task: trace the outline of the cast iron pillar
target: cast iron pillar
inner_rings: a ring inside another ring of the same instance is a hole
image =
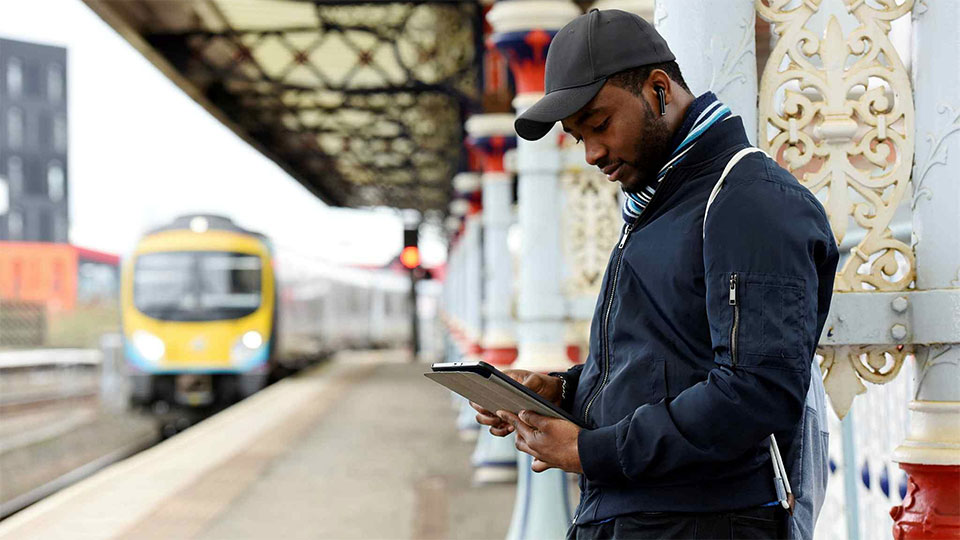
[[[539,141],[518,141],[517,155],[519,222],[521,233],[520,278],[518,312],[518,357],[514,367],[543,372],[566,369],[571,363],[566,354],[565,333],[566,306],[562,288],[563,264],[561,241],[563,203],[558,178],[561,162],[558,142],[562,132],[556,128]],[[568,22],[581,13],[576,5],[566,0],[510,0],[496,3],[486,17],[495,32],[491,39],[508,60],[517,88],[514,108],[520,113],[537,101],[544,93],[544,75],[547,50],[554,35]],[[525,454],[518,454],[519,483],[513,517],[508,535],[510,540],[563,538],[571,520],[566,475],[562,471],[552,470],[537,474],[531,473],[531,459]]]
[[[915,346],[916,368],[914,399],[910,404],[910,423],[907,437],[894,456],[909,477],[907,494],[902,504],[892,509],[894,539],[960,538],[960,181],[960,166],[957,161],[960,151],[960,59],[960,2],[936,2],[919,2],[914,6],[912,75],[916,118],[915,157],[912,179],[914,191],[912,208],[916,270],[916,292],[912,294],[909,309],[913,309],[916,329],[939,334],[937,342],[949,336],[948,342]]]
[[[657,0],[652,21],[659,32],[669,43],[686,82],[695,96],[710,90],[731,109],[732,113],[741,117],[750,143],[756,145],[757,125],[757,80],[755,34],[755,13],[754,0],[732,0],[721,2],[705,2],[701,0],[673,0],[669,2]]]

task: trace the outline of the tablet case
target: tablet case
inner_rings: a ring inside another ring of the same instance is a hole
[[[585,427],[582,423],[565,411],[559,408],[484,362],[465,362],[459,363],[433,364],[433,372],[426,372],[425,376],[490,411],[506,410],[516,414],[521,410],[529,410],[545,416],[564,419],[572,422],[581,427]]]

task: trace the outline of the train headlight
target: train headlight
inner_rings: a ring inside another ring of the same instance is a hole
[[[264,344],[263,336],[258,331],[248,331],[243,334],[234,344],[231,350],[231,359],[234,364],[248,362],[261,354]]]
[[[148,332],[141,330],[133,332],[132,339],[134,346],[143,358],[150,362],[157,362],[161,360],[165,353],[165,345],[162,339]]]
[[[255,331],[248,331],[241,337],[242,344],[246,347],[250,349],[258,349],[262,346],[263,342],[262,336],[259,332]]]
[[[196,233],[203,233],[207,231],[209,227],[207,219],[201,216],[196,217],[192,218],[189,225],[191,230]]]

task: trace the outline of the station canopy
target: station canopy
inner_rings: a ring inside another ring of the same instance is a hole
[[[451,193],[451,179],[462,163],[463,120],[479,99],[480,6],[475,2],[338,2],[283,0],[85,0],[86,4],[207,110],[330,205],[355,207],[379,205],[445,212]]]

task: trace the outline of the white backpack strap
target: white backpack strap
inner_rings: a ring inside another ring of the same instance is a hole
[[[754,147],[747,147],[734,154],[727,163],[719,179],[712,190],[707,202],[704,215],[702,235],[705,239],[705,227],[707,215],[710,207],[720,190],[727,175],[740,160],[745,156],[754,152],[763,152],[762,149]]]
[[[768,438],[768,447],[772,463],[775,488],[778,500],[783,508],[792,516],[795,503],[795,499],[788,476],[775,436],[771,434]],[[763,152],[761,148],[747,147],[739,151],[730,158],[710,194],[705,208],[702,233],[704,238],[706,221],[709,209],[723,185],[725,178],[737,163],[746,155],[756,152]]]

